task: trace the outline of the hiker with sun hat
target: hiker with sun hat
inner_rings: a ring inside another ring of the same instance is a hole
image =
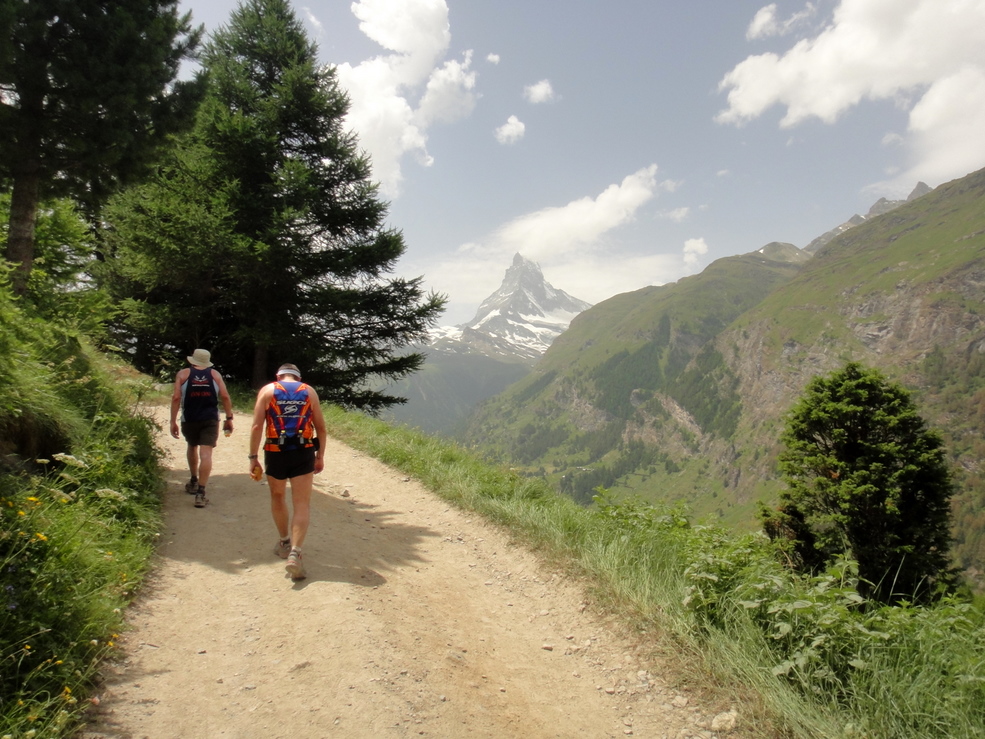
[[[213,369],[210,352],[200,348],[187,357],[190,367],[180,370],[176,375],[171,403],[171,436],[179,439],[179,428],[178,415],[181,410],[180,431],[187,443],[187,459],[190,472],[190,480],[185,486],[186,493],[195,495],[194,507],[203,508],[207,504],[206,489],[212,467],[212,452],[217,443],[219,428],[218,404],[221,399],[225,413],[223,428],[228,434],[233,431],[233,409],[231,399],[221,375]]]

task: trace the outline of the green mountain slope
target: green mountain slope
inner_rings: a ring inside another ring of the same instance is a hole
[[[466,438],[492,456],[533,474],[543,474],[579,501],[588,501],[597,485],[654,500],[687,502],[696,515],[742,527],[753,527],[755,500],[770,498],[779,489],[775,474],[776,440],[784,415],[812,376],[838,368],[851,358],[876,367],[915,391],[923,416],[945,433],[960,488],[955,498],[956,550],[962,564],[973,571],[985,567],[985,480],[980,469],[985,453],[980,431],[985,418],[985,169],[948,184],[840,235],[805,263],[785,261],[778,245],[747,255],[717,261],[700,274],[671,285],[616,296],[579,316],[526,378],[483,405],[474,416]]]
[[[799,252],[791,245],[773,245],[767,250],[716,261],[701,273],[673,284],[616,296],[579,315],[554,343],[532,373],[486,404],[474,415],[465,438],[494,457],[549,476],[577,500],[588,501],[599,483],[609,487],[628,472],[652,466],[645,459],[657,454],[671,470],[676,464],[673,460],[693,439],[687,424],[671,422],[681,416],[681,399],[694,396],[694,367],[724,366],[711,344],[726,326],[799,271]],[[708,427],[734,426],[736,397],[726,390],[721,394],[693,402]],[[657,429],[665,427],[671,434],[665,441],[675,450],[659,449]]]

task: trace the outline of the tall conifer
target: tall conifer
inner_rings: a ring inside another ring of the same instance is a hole
[[[121,183],[143,173],[167,135],[191,120],[199,86],[196,81],[176,82],[181,61],[195,51],[201,33],[190,28],[190,15],[178,16],[178,0],[0,0],[0,178],[12,191],[6,259],[19,265],[12,276],[15,292],[24,293],[34,257],[34,233],[39,202],[51,196],[68,195],[92,212]]]
[[[402,350],[408,343],[423,338],[444,305],[444,298],[423,292],[420,279],[400,279],[390,276],[405,247],[401,233],[384,225],[387,209],[371,179],[370,163],[342,123],[349,104],[331,68],[318,66],[316,50],[286,0],[244,0],[206,45],[203,60],[210,82],[194,134],[179,143],[186,152],[150,184],[129,195],[113,213],[113,244],[121,264],[132,264],[135,248],[153,276],[128,270],[137,334],[180,357],[205,336],[225,371],[258,386],[269,381],[276,366],[287,360],[299,365],[324,399],[373,410],[401,401],[376,389],[380,378],[399,378],[419,367],[424,356]],[[168,232],[177,223],[200,234],[206,244]],[[167,285],[182,285],[180,305],[166,297]],[[153,212],[162,210],[171,215],[155,233]],[[204,213],[200,208],[205,199],[212,201]],[[181,199],[194,199],[182,209]]]

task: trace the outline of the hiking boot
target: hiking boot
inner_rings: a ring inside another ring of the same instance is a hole
[[[287,539],[278,540],[273,551],[275,555],[283,559],[288,557],[291,550],[291,543],[289,538]]]
[[[199,487],[197,477],[192,477],[189,482],[185,486],[185,490],[187,494],[196,495]]]
[[[293,580],[301,580],[306,578],[306,574],[302,562],[301,552],[297,548],[292,548],[287,558],[286,570]]]
[[[204,508],[207,504],[209,502],[205,492],[205,487],[198,487],[197,491],[195,494],[194,506],[197,508]]]

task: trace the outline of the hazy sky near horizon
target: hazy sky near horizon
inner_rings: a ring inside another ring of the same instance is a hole
[[[347,121],[372,159],[374,176],[390,206],[388,224],[404,232],[407,250],[396,271],[407,277],[423,276],[427,287],[450,297],[442,325],[470,321],[480,302],[497,288],[517,252],[538,263],[552,285],[588,302],[695,274],[718,258],[753,251],[774,240],[802,246],[858,213],[864,214],[879,197],[903,198],[921,181],[933,187],[985,167],[985,0],[727,0],[563,0],[291,0],[323,62],[334,66],[352,102]],[[209,32],[226,23],[238,0],[180,0]]]

